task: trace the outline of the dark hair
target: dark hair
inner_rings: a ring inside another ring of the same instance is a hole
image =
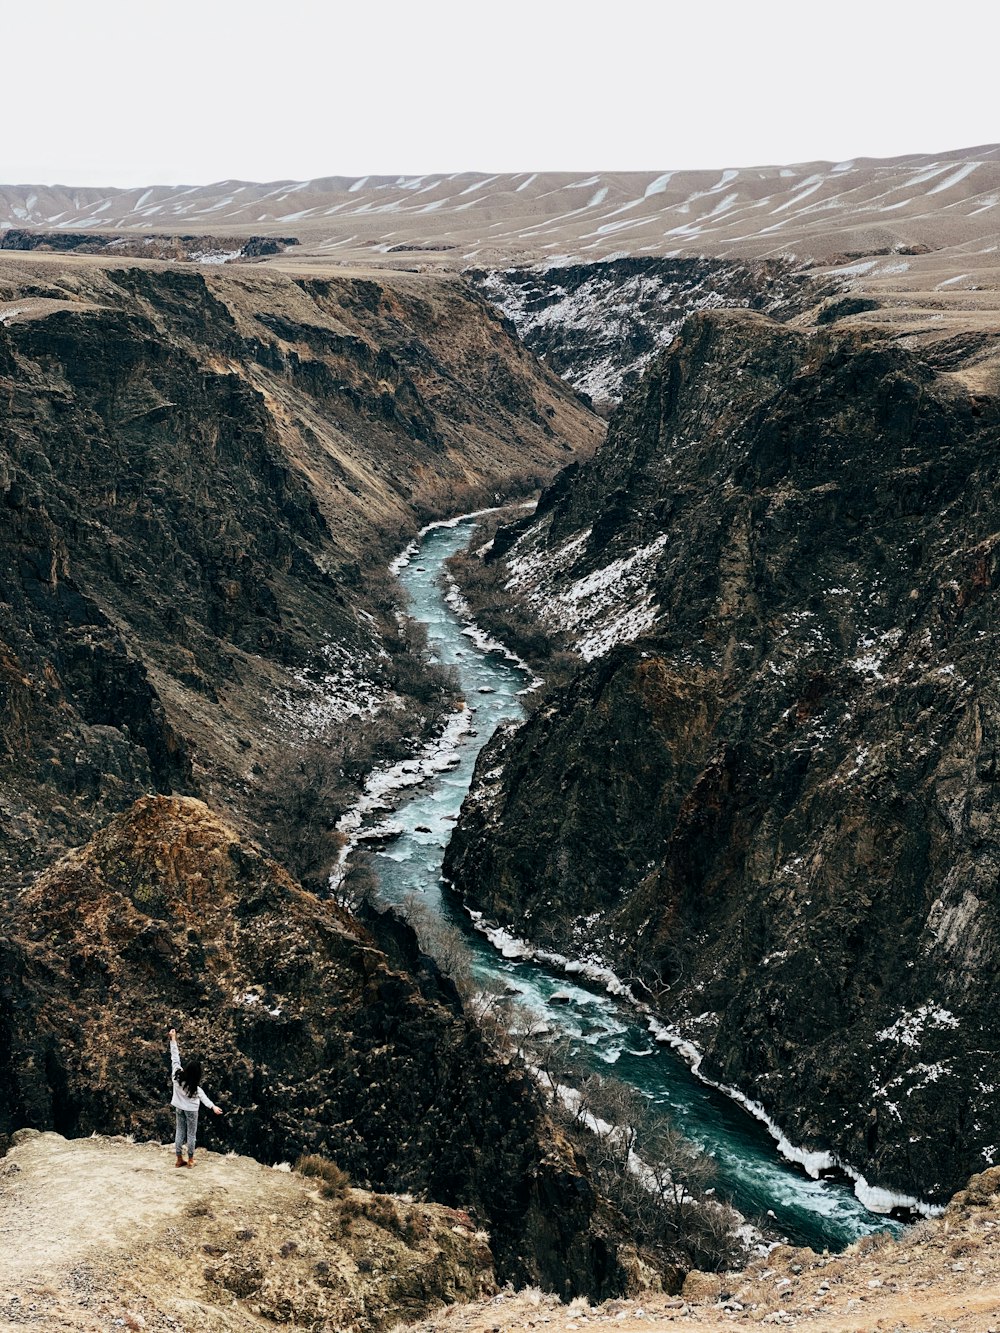
[[[188,1097],[195,1097],[202,1078],[202,1065],[200,1060],[194,1059],[175,1071],[174,1078],[181,1086]]]

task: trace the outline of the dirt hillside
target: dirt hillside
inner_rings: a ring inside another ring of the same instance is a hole
[[[995,144],[886,159],[859,158],[837,163],[818,161],[781,165],[722,164],[703,170],[575,173],[553,172],[427,174],[423,176],[372,176],[261,183],[224,181],[200,186],[150,186],[120,189],[27,185],[0,185],[0,227],[14,230],[13,244],[24,245],[23,231],[48,230],[58,235],[115,232],[144,237],[155,254],[166,237],[189,238],[204,264],[239,256],[249,234],[259,255],[263,237],[299,240],[287,253],[412,266],[427,263],[456,267],[568,257],[595,261],[614,254],[795,255],[825,260],[848,253],[915,252],[973,246],[995,228],[1000,147]],[[206,254],[206,237],[215,234],[216,247]]]

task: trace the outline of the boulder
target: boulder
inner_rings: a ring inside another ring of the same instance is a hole
[[[681,1296],[687,1301],[693,1304],[716,1304],[720,1298],[723,1288],[722,1279],[718,1274],[692,1270],[686,1274],[681,1290]]]

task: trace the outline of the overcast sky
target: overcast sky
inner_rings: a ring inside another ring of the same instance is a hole
[[[0,181],[119,185],[471,170],[488,171],[707,168],[935,151],[1000,141],[996,59],[1000,46],[1000,5],[994,0],[952,0],[932,7],[926,0],[746,0],[494,0],[351,0],[172,0],[0,0],[4,113]]]

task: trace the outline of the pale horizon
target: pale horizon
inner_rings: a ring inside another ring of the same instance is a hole
[[[207,14],[190,0],[178,0],[169,16],[119,0],[96,0],[84,10],[66,0],[37,0],[31,8],[4,13],[6,49],[19,55],[5,71],[6,100],[17,128],[0,150],[0,181],[11,184],[124,189],[153,185],[198,186],[232,180],[251,183],[466,173],[687,171],[895,157],[961,150],[1000,141],[993,62],[1000,22],[973,0],[954,0],[948,27],[962,44],[961,62],[948,59],[938,26],[913,21],[911,6],[844,0],[835,19],[784,0],[763,0],[752,8],[729,0],[696,14],[678,4],[620,0],[611,25],[606,11],[557,0],[542,5],[513,0],[499,12],[450,0],[431,0],[419,9],[389,0],[375,14],[317,0],[289,0],[275,21],[272,7],[222,0]]]
[[[784,166],[834,165],[847,161],[859,164],[880,162],[909,157],[942,158],[1000,147],[1000,140],[991,143],[957,144],[882,156],[863,154],[747,162],[719,161],[680,167],[665,162],[627,168],[611,167],[591,163],[557,167],[540,165],[500,171],[481,167],[352,173],[329,171],[308,176],[278,176],[253,178],[240,176],[226,176],[204,180],[184,179],[142,179],[123,184],[101,179],[85,183],[64,179],[42,180],[33,179],[0,180],[0,187],[128,191],[143,188],[166,189],[202,189],[226,185],[297,185],[329,180],[388,180],[459,176],[490,177],[589,173],[603,176],[652,174],[670,172],[676,174],[703,171],[708,173],[736,168],[742,171],[763,170]]]

